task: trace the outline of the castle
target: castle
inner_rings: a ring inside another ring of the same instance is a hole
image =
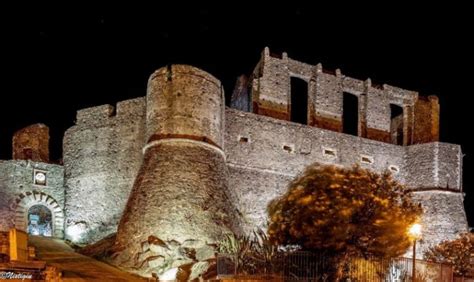
[[[118,102],[116,106],[104,105],[78,110],[75,124],[65,132],[63,143],[63,165],[49,163],[49,135],[47,126],[37,124],[20,130],[13,136],[13,160],[0,160],[0,231],[15,227],[26,231],[31,226],[31,208],[41,206],[50,212],[51,236],[89,244],[117,231],[117,244],[122,247],[121,260],[126,261],[140,252],[140,244],[150,236],[197,246],[214,242],[226,232],[247,233],[266,224],[266,204],[285,191],[287,184],[307,166],[315,162],[351,166],[355,164],[379,172],[390,170],[396,179],[405,185],[424,208],[422,243],[425,247],[456,236],[468,229],[463,203],[462,170],[463,154],[459,145],[439,142],[439,104],[436,96],[423,97],[414,92],[387,85],[379,85],[345,76],[338,70],[331,72],[319,65],[310,65],[289,58],[287,54],[272,55],[267,47],[250,78],[240,77],[232,95],[230,108],[225,106],[224,92],[220,81],[208,73],[190,66],[173,65],[159,69],[150,77],[146,97]]]

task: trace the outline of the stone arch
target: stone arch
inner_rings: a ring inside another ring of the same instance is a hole
[[[35,205],[41,205],[47,208],[51,211],[52,217],[53,227],[52,225],[53,231],[52,235],[56,238],[64,238],[64,212],[61,207],[53,197],[43,192],[32,191],[34,192],[26,192],[19,194],[16,199],[15,220],[15,228],[20,230],[27,231],[28,219],[28,212],[31,207]]]

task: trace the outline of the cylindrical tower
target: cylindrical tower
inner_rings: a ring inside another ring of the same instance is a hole
[[[120,251],[115,261],[122,266],[136,268],[146,271],[160,273],[180,263],[170,261],[172,256],[182,256],[182,252],[177,251],[178,255],[171,250],[183,247],[195,249],[197,256],[205,257],[204,253],[212,253],[208,247],[217,241],[226,233],[233,232],[232,203],[228,196],[226,181],[226,167],[223,149],[224,96],[220,80],[201,70],[187,65],[174,65],[157,70],[149,79],[147,98],[146,137],[147,142],[143,150],[144,158],[118,229],[116,246]],[[183,264],[189,262],[189,258],[180,258]]]

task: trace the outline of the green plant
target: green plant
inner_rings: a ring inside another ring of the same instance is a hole
[[[232,260],[234,264],[234,274],[252,274],[257,272],[270,273],[276,256],[279,254],[278,246],[274,244],[263,230],[259,229],[254,231],[252,236],[236,236],[233,234],[229,234],[218,244],[218,252],[229,256]]]
[[[250,255],[252,251],[252,243],[253,245],[252,239],[248,236],[237,236],[233,234],[227,234],[224,238],[218,245],[217,249],[219,253],[229,255],[232,259],[235,267],[234,272],[235,274],[245,266],[249,267],[252,265],[246,264],[246,261]]]

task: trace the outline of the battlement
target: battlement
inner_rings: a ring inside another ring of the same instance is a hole
[[[118,102],[115,107],[111,105],[107,104],[83,109],[77,111],[76,120],[76,125],[85,126],[94,126],[98,127],[103,126],[107,126],[115,120],[119,119],[119,120],[132,118],[137,117],[141,117],[145,115],[145,97],[140,97],[138,98],[131,99]]]
[[[354,135],[397,145],[406,145],[439,141],[439,105],[436,97],[427,98],[419,97],[418,92],[404,89],[386,84],[376,85],[369,78],[363,81],[343,75],[340,69],[329,71],[323,68],[322,64],[311,65],[289,58],[287,53],[277,56],[271,54],[269,48],[265,48],[260,61],[257,65],[249,81],[251,86],[248,97],[249,101],[248,111],[267,116]],[[232,105],[246,105],[244,98],[242,86],[238,84],[231,102]]]

